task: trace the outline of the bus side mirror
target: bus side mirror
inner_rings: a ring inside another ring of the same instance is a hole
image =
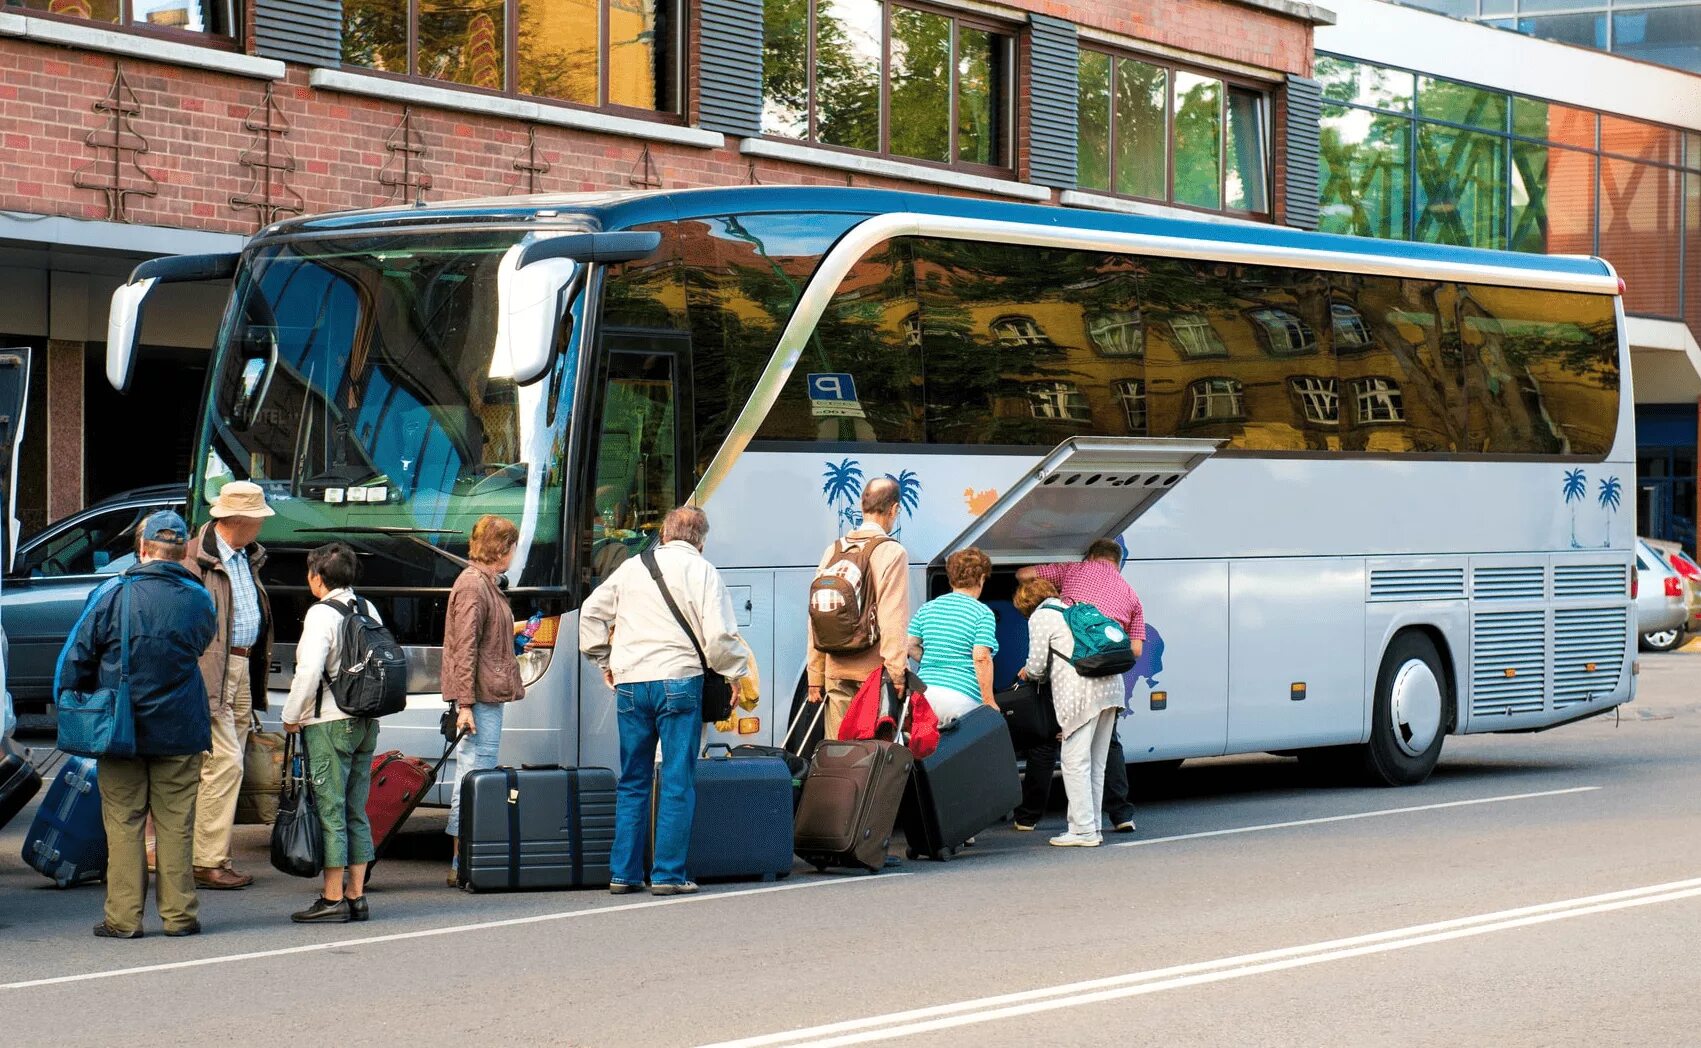
[[[581,276],[581,263],[635,261],[649,256],[660,246],[661,234],[654,231],[622,231],[614,232],[571,233],[539,239],[530,236],[506,252],[498,269],[499,310],[496,353],[491,376],[508,377],[522,386],[546,375],[553,363],[557,332],[571,285]]]
[[[137,266],[126,283],[114,291],[108,317],[106,372],[109,383],[120,392],[126,391],[132,375],[144,301],[157,284],[231,279],[235,273],[240,255],[226,254],[170,256],[148,260]]]

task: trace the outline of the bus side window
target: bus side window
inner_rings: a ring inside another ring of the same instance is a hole
[[[675,368],[677,358],[669,353],[611,352],[598,444],[593,499],[588,503],[586,529],[590,551],[589,574],[593,583],[606,577],[625,560],[642,550],[660,527],[663,517],[677,504],[678,476],[678,429]]]

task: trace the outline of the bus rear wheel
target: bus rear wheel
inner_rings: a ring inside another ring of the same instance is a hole
[[[1452,719],[1452,694],[1442,659],[1433,640],[1422,632],[1408,632],[1397,635],[1386,651],[1377,679],[1370,740],[1359,748],[1364,773],[1371,782],[1391,786],[1416,785],[1426,780],[1436,766]]]

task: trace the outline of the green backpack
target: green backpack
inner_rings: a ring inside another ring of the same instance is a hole
[[[1078,675],[1084,678],[1108,677],[1123,674],[1134,667],[1136,660],[1129,635],[1121,625],[1103,614],[1095,605],[1083,602],[1066,605],[1054,598],[1042,604],[1060,611],[1073,637],[1073,651],[1068,660]]]

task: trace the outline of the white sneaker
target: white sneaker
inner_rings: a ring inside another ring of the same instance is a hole
[[[1102,837],[1095,835],[1089,836],[1068,832],[1049,839],[1049,845],[1063,847],[1099,847],[1102,843]]]

